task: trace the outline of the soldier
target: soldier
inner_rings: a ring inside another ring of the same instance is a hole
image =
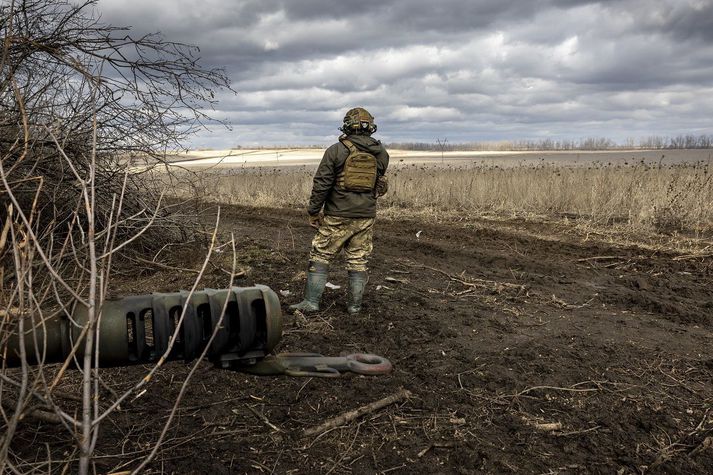
[[[327,281],[329,264],[343,248],[346,256],[350,295],[347,311],[352,315],[360,312],[364,290],[368,279],[367,263],[372,250],[373,227],[376,213],[376,200],[386,192],[388,185],[385,175],[390,157],[382,144],[371,136],[377,129],[373,116],[364,108],[353,108],[346,113],[338,142],[326,150],[315,174],[308,209],[310,225],[318,230],[312,241],[304,300],[297,304],[291,305],[290,309],[305,312],[319,311],[319,303]]]

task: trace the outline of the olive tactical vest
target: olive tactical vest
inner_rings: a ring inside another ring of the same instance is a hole
[[[344,168],[337,178],[337,186],[342,189],[353,192],[372,192],[375,186],[377,177],[377,162],[376,158],[373,154],[360,150],[350,141],[346,139],[339,139],[349,149],[349,154],[345,162]]]

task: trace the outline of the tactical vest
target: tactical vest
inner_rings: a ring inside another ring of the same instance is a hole
[[[377,177],[377,162],[376,158],[373,154],[360,150],[350,141],[346,139],[339,139],[349,149],[349,154],[345,162],[344,168],[337,178],[337,186],[342,189],[352,192],[372,192],[375,186]]]

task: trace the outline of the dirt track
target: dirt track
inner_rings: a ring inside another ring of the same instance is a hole
[[[217,370],[206,364],[188,393],[165,448],[152,467],[167,473],[677,473],[713,473],[713,448],[705,448],[713,432],[713,258],[683,259],[638,248],[621,248],[572,237],[560,241],[540,237],[554,231],[533,223],[510,223],[506,229],[475,220],[441,225],[380,220],[378,224],[372,269],[364,315],[349,318],[344,309],[346,275],[339,260],[329,280],[343,289],[326,291],[322,313],[307,320],[287,314],[281,351],[315,351],[330,355],[367,351],[389,357],[396,367],[392,376],[373,378],[350,375],[338,380],[261,378]],[[226,209],[222,227],[237,234],[240,264],[252,270],[238,285],[266,284],[277,290],[291,290],[292,296],[282,298],[284,306],[299,299],[311,233],[301,212],[289,210]],[[100,472],[128,468],[150,448],[189,367],[171,363],[142,398],[127,406],[106,427],[99,453],[128,455],[98,460]],[[403,386],[413,392],[413,398],[315,438],[301,438],[301,431],[337,414],[393,393]],[[164,272],[126,281],[117,292],[173,291],[190,286],[191,276]],[[141,376],[143,368],[107,369],[107,379],[122,388]],[[206,277],[205,286],[226,285],[227,277],[218,271]],[[203,257],[194,252],[179,264],[190,268]],[[276,431],[254,415],[246,405],[265,415]]]

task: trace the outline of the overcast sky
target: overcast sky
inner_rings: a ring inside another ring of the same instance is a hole
[[[359,0],[98,0],[103,21],[119,26],[131,26],[136,33],[160,31],[170,40],[198,44],[205,65],[225,68],[238,95],[222,94],[215,115],[232,123],[232,130],[215,129],[195,137],[193,146],[225,147],[260,144],[326,144],[332,142],[347,108],[365,106],[376,118],[380,140],[434,142],[445,137],[450,143],[499,139],[609,137],[619,141],[650,135],[713,134],[713,0]]]

